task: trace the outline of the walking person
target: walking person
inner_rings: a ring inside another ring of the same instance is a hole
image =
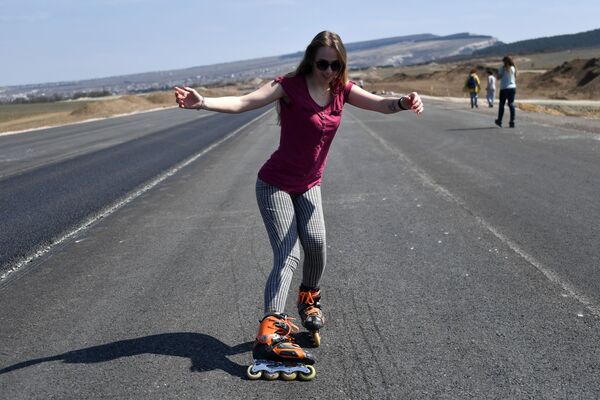
[[[477,100],[480,89],[480,81],[475,69],[472,69],[469,74],[465,83],[465,89],[470,93],[470,98],[471,108],[478,108]]]
[[[486,96],[488,104],[488,105],[491,109],[493,106],[495,96],[496,88],[496,79],[491,69],[487,69],[487,79]]]
[[[249,379],[276,379],[281,372],[281,379],[295,379],[300,372],[300,379],[311,380],[316,373],[312,365],[315,361],[312,355],[293,342],[290,334],[298,328],[289,320],[284,308],[294,270],[299,266],[301,247],[304,252],[304,262],[302,266],[302,281],[298,293],[297,307],[303,325],[314,333],[315,345],[320,345],[319,329],[326,323],[321,308],[320,282],[326,263],[326,238],[320,186],[328,152],[341,120],[343,107],[346,102],[360,108],[387,114],[408,110],[421,114],[424,109],[420,96],[415,92],[396,98],[385,98],[370,93],[349,81],[346,51],[340,37],[333,32],[323,31],[316,35],[308,46],[300,63],[295,72],[274,79],[253,92],[239,97],[206,97],[189,87],[175,87],[176,101],[181,108],[210,110],[220,112],[239,113],[277,102],[280,125],[280,140],[278,148],[259,170],[256,185],[256,197],[273,251],[273,266],[264,290],[264,317],[261,321],[253,350],[254,363],[246,370]]]
[[[515,117],[516,115],[514,103],[516,92],[516,79],[517,73],[515,64],[510,56],[505,56],[503,59],[503,64],[498,71],[498,77],[500,80],[500,90],[499,101],[498,118],[494,121],[497,126],[502,127],[502,123],[504,111],[504,106],[507,102],[510,114],[509,126],[514,129],[515,125]]]

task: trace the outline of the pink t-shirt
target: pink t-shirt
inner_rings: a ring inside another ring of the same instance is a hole
[[[326,162],[329,149],[341,120],[343,106],[346,102],[353,83],[349,81],[343,90],[334,94],[333,100],[323,108],[310,97],[306,80],[303,75],[289,77],[279,77],[274,80],[281,84],[289,100],[280,99],[280,112],[281,130],[279,147],[271,156],[259,171],[258,176],[261,180],[291,194],[300,194],[321,183],[322,175]]]

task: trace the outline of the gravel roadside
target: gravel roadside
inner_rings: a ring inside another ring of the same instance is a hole
[[[517,120],[523,118],[538,123],[596,134],[600,134],[600,119],[592,118],[561,115],[555,115],[542,112],[534,112],[517,109]],[[422,98],[427,102],[449,109],[458,109],[469,110],[469,99],[456,97],[436,97],[423,95]],[[600,110],[600,101],[585,101],[545,100],[526,99],[522,100],[517,100],[517,103],[536,104],[568,105],[594,107]],[[479,100],[484,104],[473,112],[488,113],[491,117],[496,115],[498,103],[496,101],[493,108],[489,108],[485,103],[485,98]],[[506,109],[504,114],[508,115],[508,109]],[[493,125],[493,118],[491,121]]]

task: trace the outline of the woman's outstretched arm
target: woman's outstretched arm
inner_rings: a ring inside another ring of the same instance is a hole
[[[202,109],[219,112],[230,113],[239,113],[262,107],[285,96],[283,89],[280,84],[274,81],[270,81],[258,89],[252,92],[242,96],[210,97],[205,97],[192,88],[186,87],[175,87],[175,98],[180,108],[191,109]]]
[[[388,98],[373,94],[353,84],[348,99],[349,103],[357,107],[386,114],[389,114],[405,110],[410,110],[418,114],[422,113],[424,109],[420,96],[415,91],[399,98]]]

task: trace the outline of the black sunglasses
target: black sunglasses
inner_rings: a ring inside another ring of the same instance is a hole
[[[335,60],[330,63],[326,60],[317,60],[315,64],[318,69],[322,71],[326,71],[329,66],[333,72],[337,72],[341,70],[342,66],[341,62],[337,60]]]

